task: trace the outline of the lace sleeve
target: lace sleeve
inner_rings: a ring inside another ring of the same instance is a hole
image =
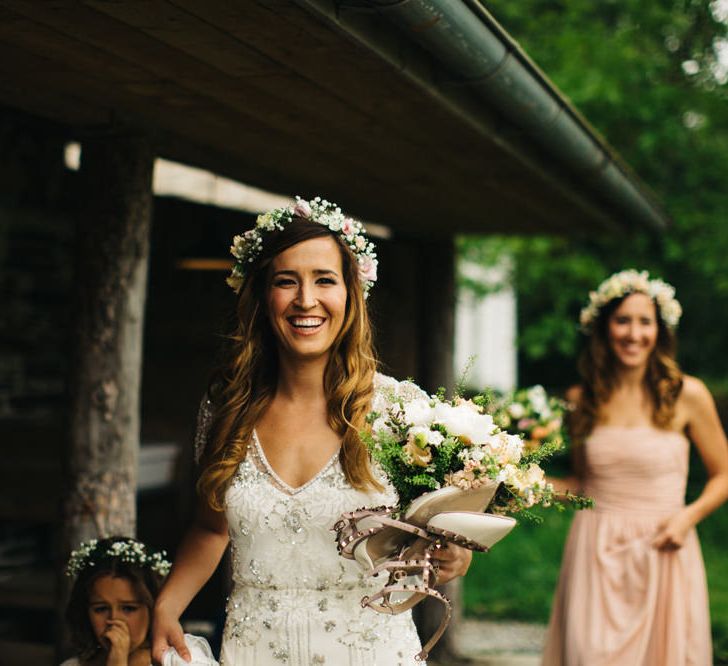
[[[196,464],[199,464],[203,453],[208,441],[208,436],[213,414],[213,406],[207,392],[202,398],[198,412],[196,428],[194,439],[194,459]]]
[[[374,397],[372,403],[372,411],[378,411],[382,409],[393,401],[402,399],[406,401],[423,398],[428,399],[428,394],[416,384],[409,380],[399,381],[389,376],[377,373],[374,380]]]

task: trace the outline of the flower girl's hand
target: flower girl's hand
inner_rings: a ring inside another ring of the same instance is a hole
[[[152,659],[154,664],[162,664],[164,653],[170,648],[174,648],[181,657],[187,662],[191,661],[191,655],[185,643],[183,630],[177,617],[168,616],[158,609],[155,613],[153,627],[152,652]]]
[[[689,531],[693,526],[685,512],[681,511],[660,522],[658,526],[658,531],[652,542],[652,546],[657,549],[663,551],[677,550],[683,546],[687,535]]]
[[[106,662],[106,666],[127,666],[130,647],[130,634],[128,624],[122,619],[107,620],[107,628],[102,636],[107,640],[110,647],[108,657]]]
[[[437,581],[438,586],[444,584],[459,576],[463,576],[467,571],[471,563],[473,554],[471,550],[450,543],[434,552],[433,558],[439,563],[439,569]]]

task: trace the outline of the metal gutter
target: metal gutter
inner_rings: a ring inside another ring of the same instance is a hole
[[[670,222],[654,197],[488,13],[477,0],[297,0],[300,4],[322,14],[390,63],[482,133],[536,172],[580,208],[609,228],[624,227],[624,219],[654,230],[664,229]],[[571,179],[558,178],[542,154],[566,167]],[[502,117],[510,127],[504,132]]]

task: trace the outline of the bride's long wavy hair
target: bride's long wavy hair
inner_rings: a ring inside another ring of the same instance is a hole
[[[618,379],[618,366],[608,340],[609,319],[627,296],[612,299],[601,309],[579,360],[579,370],[582,380],[582,394],[569,418],[569,431],[573,442],[578,446],[588,437],[598,420],[601,408],[608,400],[616,387]],[[674,334],[666,325],[656,309],[658,332],[656,344],[648,360],[645,382],[653,406],[652,421],[659,428],[668,428],[674,417],[676,404],[683,384],[683,375],[675,359],[676,343]]]
[[[329,425],[341,436],[342,444],[339,456],[346,478],[355,489],[382,488],[371,472],[366,448],[358,435],[366,425],[365,419],[372,398],[374,377],[377,365],[368,313],[358,273],[358,264],[354,255],[338,236],[323,225],[296,217],[284,229],[266,234],[261,253],[250,267],[239,293],[235,329],[231,336],[228,357],[210,387],[213,415],[206,444],[201,457],[201,472],[197,485],[198,494],[214,511],[224,510],[224,497],[240,463],[245,458],[255,425],[269,405],[276,391],[278,375],[278,354],[276,340],[269,322],[265,304],[271,263],[275,256],[298,243],[315,238],[329,237],[335,240],[341,252],[344,280],[347,291],[347,302],[343,325],[333,343],[324,375],[324,388],[327,397]]]

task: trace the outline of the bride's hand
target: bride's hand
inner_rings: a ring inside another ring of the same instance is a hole
[[[161,664],[165,653],[170,648],[174,648],[181,657],[188,663],[191,659],[191,655],[185,643],[183,630],[178,619],[167,614],[162,610],[157,608],[154,615],[152,643],[152,659],[154,664]]]
[[[438,586],[444,584],[459,576],[463,576],[467,571],[471,563],[473,555],[472,551],[449,542],[448,544],[434,552],[433,557],[439,563],[439,569],[437,581]]]
[[[687,535],[693,525],[685,511],[686,510],[682,510],[664,520],[659,524],[657,533],[652,542],[652,546],[657,549],[663,551],[677,550],[683,546]]]

